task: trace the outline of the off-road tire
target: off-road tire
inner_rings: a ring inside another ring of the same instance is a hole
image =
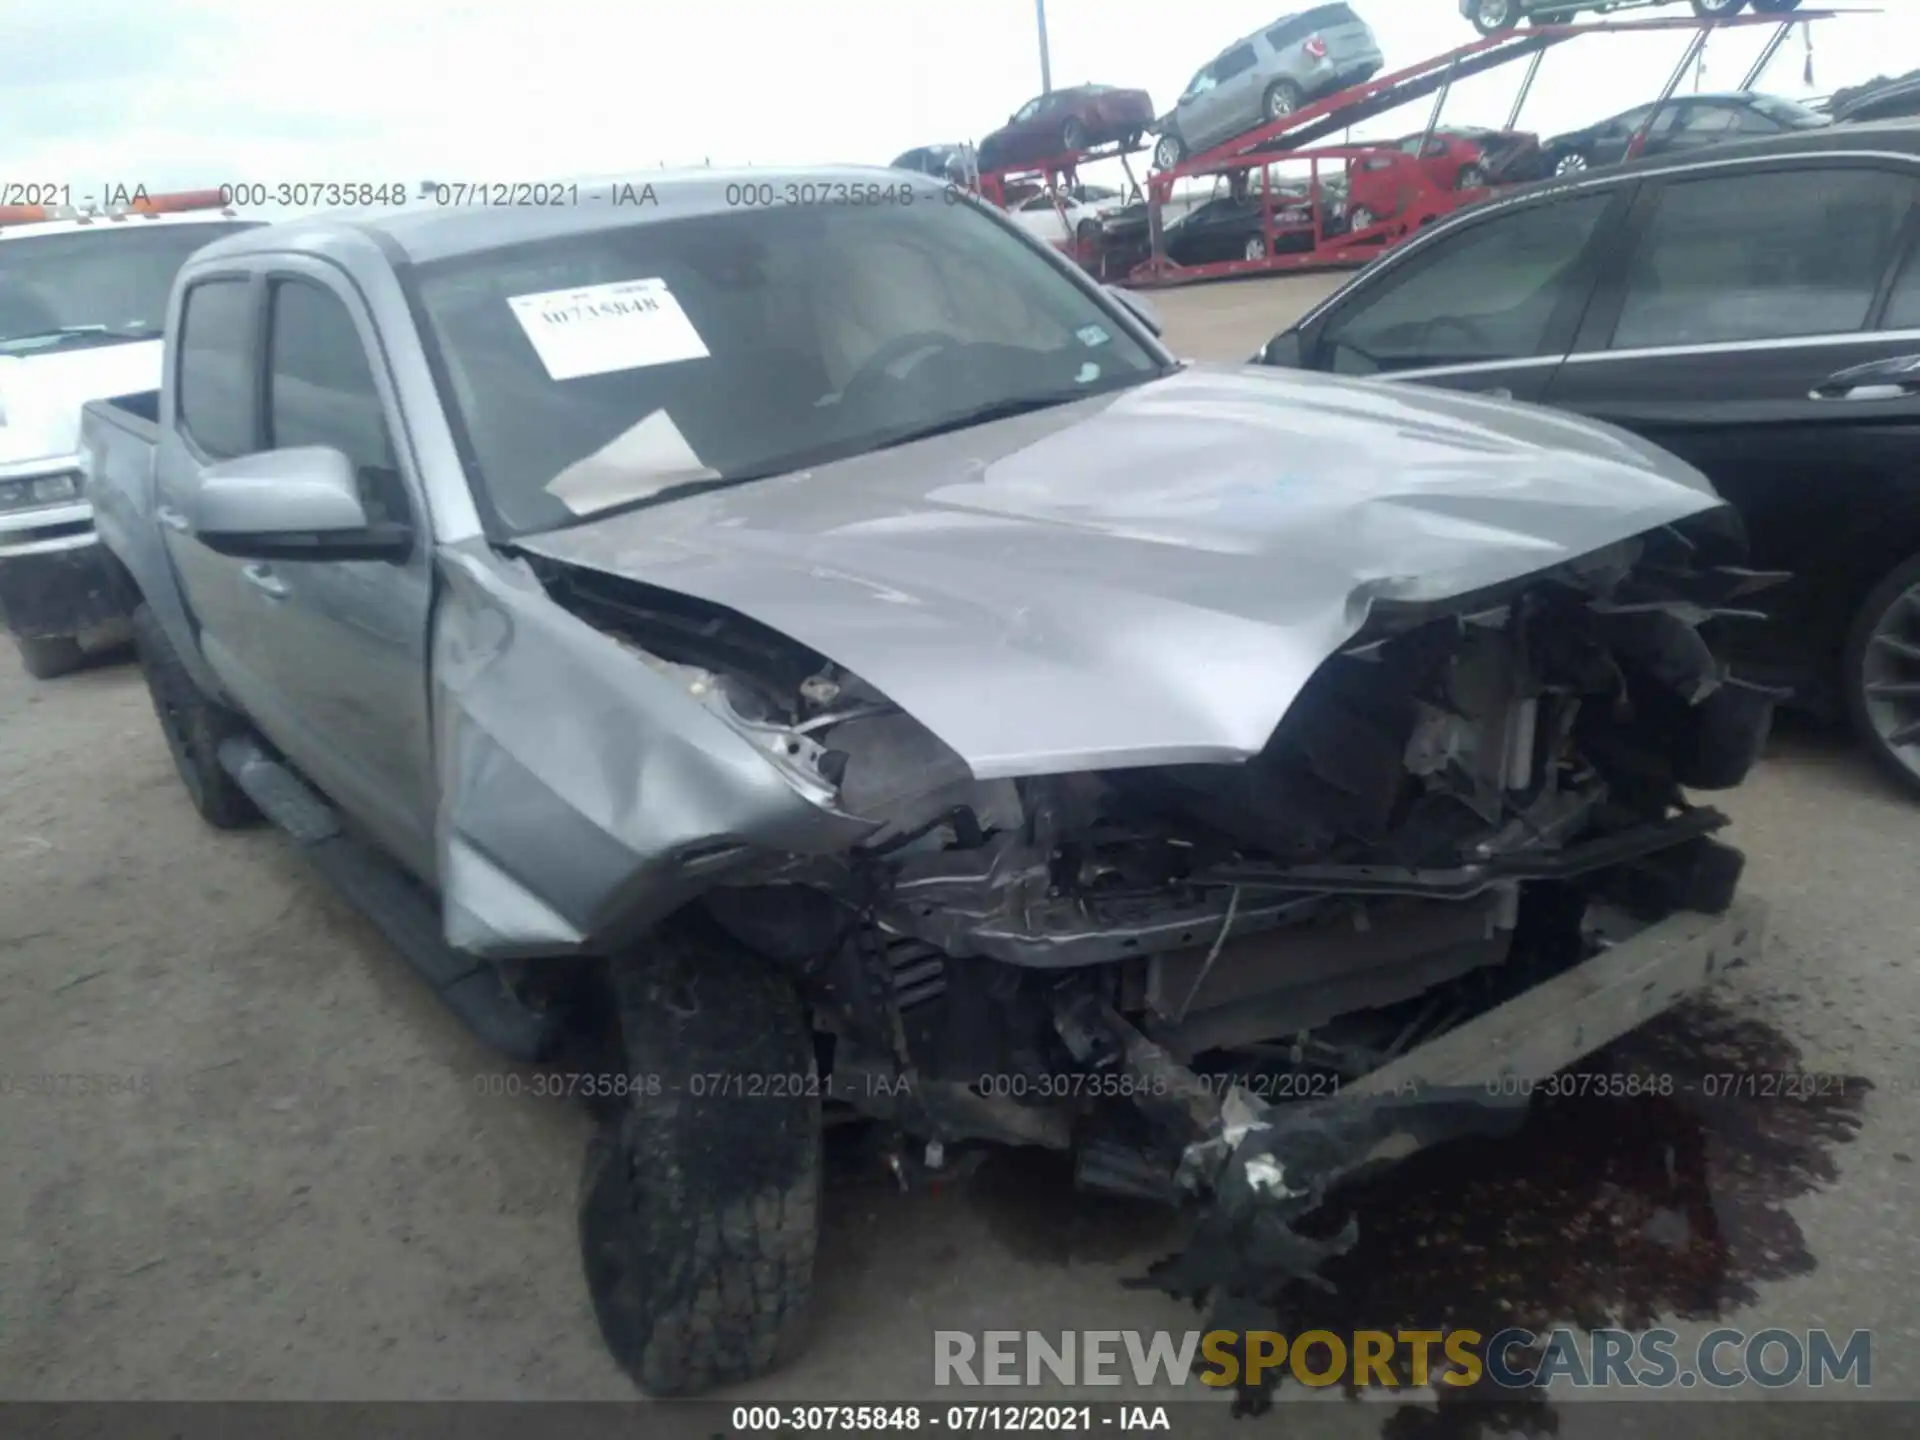
[[[85,663],[85,654],[78,640],[72,637],[17,637],[15,642],[20,654],[23,667],[29,675],[37,679],[53,679],[78,668]]]
[[[217,752],[222,741],[245,732],[242,720],[204,694],[183,665],[150,607],[142,603],[133,611],[132,626],[137,659],[177,771],[197,812],[210,824],[222,829],[242,828],[260,819],[257,808],[219,763]]]
[[[1881,620],[1903,595],[1920,585],[1920,555],[1914,555],[1896,567],[1864,598],[1850,623],[1843,649],[1840,688],[1847,716],[1860,744],[1880,767],[1910,793],[1920,797],[1920,775],[1896,752],[1870,716],[1866,691],[1867,653]],[[1909,672],[1920,676],[1920,666],[1911,667]]]
[[[629,1075],[640,1078],[623,1109],[590,1143],[579,1196],[579,1237],[585,1275],[603,1338],[617,1361],[643,1391],[656,1396],[688,1396],[751,1379],[778,1367],[798,1348],[811,1290],[821,1183],[821,1115],[811,1030],[795,989],[765,961],[730,942],[701,934],[662,932],[644,956],[615,965],[613,983]]]

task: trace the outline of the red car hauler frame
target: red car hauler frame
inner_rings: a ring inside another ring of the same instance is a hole
[[[1365,262],[1432,221],[1493,193],[1486,186],[1456,191],[1438,186],[1413,155],[1363,143],[1304,148],[1420,98],[1435,97],[1426,136],[1437,130],[1452,85],[1461,80],[1522,59],[1529,62],[1504,128],[1515,128],[1547,50],[1585,35],[1655,31],[1688,32],[1687,48],[1658,99],[1670,100],[1714,30],[1772,25],[1774,32],[1740,88],[1755,84],[1796,24],[1867,11],[1823,9],[1796,11],[1787,17],[1753,13],[1717,20],[1686,16],[1537,25],[1488,37],[1336,93],[1150,176],[1143,190],[1127,160],[1147,147],[1110,146],[1064,155],[980,175],[981,195],[1002,205],[1009,184],[1034,183],[1055,192],[1076,183],[1079,167],[1107,159],[1120,159],[1133,189],[1147,200],[1149,252],[1126,276],[1134,285],[1167,285],[1250,273],[1352,265]],[[1166,255],[1162,212],[1177,181],[1200,176],[1247,176],[1285,161],[1310,165],[1313,225],[1275,224],[1272,187],[1267,185],[1262,214],[1263,257],[1179,266]],[[1401,205],[1396,213],[1359,230],[1346,230],[1343,218],[1332,221],[1322,195],[1322,165],[1348,165],[1382,156],[1398,157],[1387,162]],[[1090,268],[1103,267],[1109,257],[1081,252],[1090,248],[1068,229],[1069,239],[1059,247]]]

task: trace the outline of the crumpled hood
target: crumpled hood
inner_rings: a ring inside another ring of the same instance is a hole
[[[1698,471],[1620,432],[1545,410],[1434,390],[1263,368],[1196,367],[1135,389],[773,479],[673,501],[521,541],[529,551],[723,605],[781,631],[865,677],[951,746],[981,778],[1142,765],[1236,761],[1259,751],[1312,673],[1362,627],[1373,597],[1436,601],[1515,579],[1721,504]]]
[[[89,401],[157,388],[161,380],[162,344],[158,339],[0,356],[0,467],[43,459],[65,460],[77,454],[81,406]]]

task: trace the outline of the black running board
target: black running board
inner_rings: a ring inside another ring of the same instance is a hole
[[[439,915],[428,896],[388,861],[344,830],[334,810],[287,767],[274,760],[250,737],[233,737],[220,744],[219,762],[257,807],[293,839],[321,874],[371,920],[447,1006],[481,1042],[510,1058],[532,1064],[553,1054],[563,1027],[562,1016],[530,1010],[511,994],[493,963],[453,950],[443,939]]]

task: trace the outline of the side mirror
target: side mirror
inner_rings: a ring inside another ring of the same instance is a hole
[[[1112,285],[1104,286],[1110,296],[1124,307],[1156,337],[1164,335],[1164,324],[1155,306],[1144,297],[1134,292]]]
[[[1304,346],[1298,332],[1290,330],[1274,336],[1253,358],[1253,363],[1285,368],[1304,368],[1305,362]]]
[[[329,447],[300,447],[254,454],[216,464],[202,472],[201,483],[191,505],[190,525],[197,539],[217,553],[245,559],[380,560],[404,558],[412,549],[412,534],[407,525],[371,522],[361,500],[357,478],[347,456]]]

